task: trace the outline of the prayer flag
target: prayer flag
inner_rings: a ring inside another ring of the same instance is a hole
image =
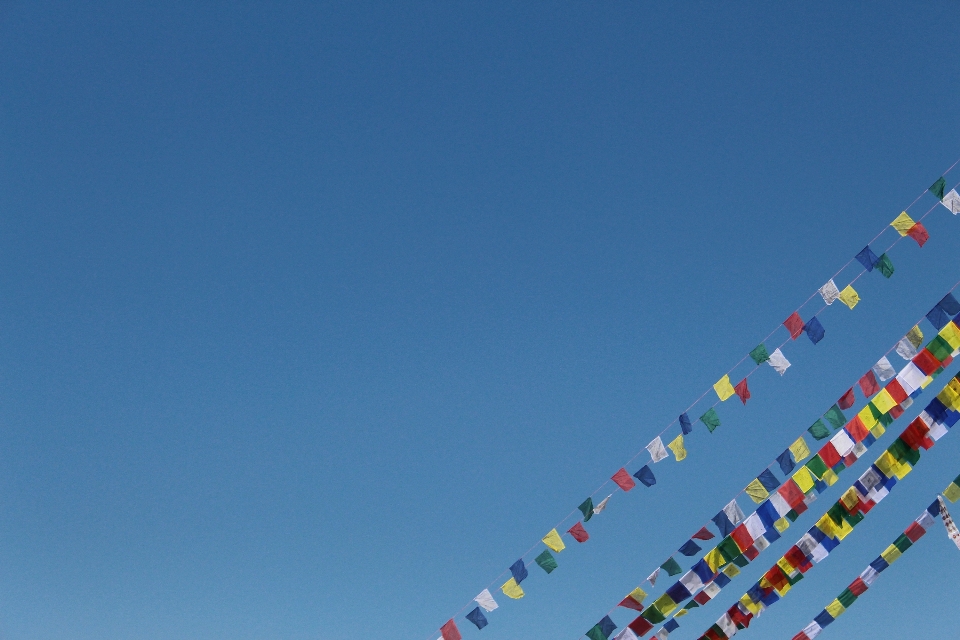
[[[825,438],[829,436],[829,431],[822,421],[818,419],[808,430],[811,434],[816,440],[820,440]]]
[[[851,407],[855,402],[855,396],[853,388],[850,388],[839,400],[836,405],[841,409],[847,409]]]
[[[868,272],[873,270],[874,266],[877,264],[878,260],[877,256],[872,251],[868,245],[856,255],[856,259],[863,265]]]
[[[582,513],[584,517],[583,522],[587,522],[592,518],[594,514],[593,510],[594,506],[593,502],[592,497],[588,497],[578,508]]]
[[[916,222],[909,230],[907,235],[908,235],[917,242],[918,246],[922,247],[929,238],[929,233],[921,222]]]
[[[759,479],[754,479],[745,489],[746,494],[756,503],[758,504],[764,501],[769,495],[769,494]]]
[[[510,571],[517,584],[519,584],[529,575],[522,559],[520,559],[510,566]]]
[[[535,558],[536,564],[542,568],[548,574],[558,567],[558,565],[555,559],[549,550],[545,550]]]
[[[804,327],[804,330],[813,344],[817,344],[825,336],[825,330],[816,316],[814,316],[808,321]]]
[[[659,566],[645,579],[654,587],[657,579],[661,570]]]
[[[750,392],[748,387],[747,378],[743,378],[734,388],[736,394],[741,400],[744,405],[751,396]]]
[[[645,447],[651,455],[651,459],[653,463],[657,463],[668,456],[664,447],[660,436],[658,436]]]
[[[960,484],[956,480],[946,487],[942,493],[944,497],[948,499],[951,503],[956,502],[960,497]]]
[[[840,429],[847,421],[844,415],[840,410],[839,406],[835,404],[822,416],[832,425],[834,429]]]
[[[574,526],[569,529],[568,532],[577,542],[582,543],[589,539],[589,535],[580,522],[577,522]]]
[[[453,619],[449,619],[440,629],[443,640],[461,640],[462,637]]]
[[[800,462],[810,455],[810,451],[801,435],[794,443],[790,445],[789,450],[793,454],[795,462]]]
[[[938,304],[949,316],[954,316],[960,313],[960,304],[951,293],[947,293],[944,297]]]
[[[598,504],[593,508],[593,512],[595,515],[601,513],[606,507],[610,498],[612,497],[612,493],[606,497]]]
[[[696,544],[693,540],[689,540],[680,547],[678,551],[685,556],[690,557],[695,556],[702,550],[700,546]]]
[[[687,456],[687,452],[684,446],[683,434],[679,435],[667,445],[674,454],[677,461],[683,461]]]
[[[938,497],[939,511],[943,522],[947,531],[948,536],[960,550],[960,532],[954,522],[945,504],[942,499]]]
[[[770,356],[768,363],[782,376],[791,365],[791,364],[782,353],[778,347]]]
[[[726,374],[712,386],[721,401],[725,401],[730,397],[734,395],[735,391],[730,381],[729,375]]]
[[[930,186],[928,190],[936,197],[941,201],[945,200],[944,199],[944,191],[946,184],[945,179],[942,175],[934,184]]]
[[[879,391],[879,386],[872,370],[866,373],[859,381],[858,383],[865,397],[868,398]]]
[[[755,364],[759,365],[769,360],[770,356],[767,351],[764,344],[761,344],[754,348],[749,354]]]
[[[847,285],[844,289],[837,297],[849,308],[852,309],[856,306],[860,299],[857,291],[851,285]]]
[[[639,640],[638,636],[634,632],[629,626],[620,632],[615,638],[615,640]]]
[[[477,607],[465,615],[466,619],[473,623],[478,629],[483,629],[488,623],[487,619],[479,607]]]
[[[554,527],[547,535],[542,538],[542,542],[551,549],[556,552],[560,552],[565,549],[565,545],[563,542],[556,529]]]
[[[836,285],[831,278],[827,283],[820,288],[819,292],[827,305],[830,305],[840,297],[840,293]]]
[[[902,237],[906,236],[909,230],[916,222],[904,211],[890,224],[900,235]]]
[[[896,375],[896,372],[888,359],[884,356],[871,368],[877,378],[881,381],[886,381],[892,378]]]
[[[657,481],[654,474],[647,464],[645,465],[635,473],[633,476],[643,484],[648,487],[655,485]]]
[[[642,611],[643,609],[642,603],[646,596],[646,592],[639,587],[632,591],[624,598],[618,606],[620,606],[638,611]]]
[[[484,609],[488,612],[492,612],[498,608],[498,605],[492,596],[488,589],[484,589],[479,595],[473,599]]]
[[[692,424],[689,417],[686,412],[679,416],[679,421],[681,428],[683,434],[686,435],[692,432]]]
[[[700,419],[705,425],[711,433],[721,424],[720,420],[715,410],[711,407],[708,411],[703,414]]]
[[[624,492],[629,491],[636,486],[636,484],[627,471],[623,468],[619,470],[611,478]]]
[[[653,628],[653,624],[652,624],[642,616],[638,616],[628,627],[639,636],[641,636]]]
[[[659,567],[666,571],[668,575],[673,576],[678,574],[682,572],[680,565],[671,557]]]
[[[795,340],[803,330],[804,324],[801,318],[797,312],[794,312],[782,323],[789,331],[791,338]]]
[[[781,471],[784,475],[788,475],[792,472],[796,465],[791,455],[791,451],[788,449],[779,455],[777,458]]]
[[[702,527],[699,531],[692,536],[695,539],[707,541],[715,537],[713,533],[709,531],[706,527]]]
[[[508,597],[512,599],[521,599],[524,595],[524,591],[513,577],[501,586],[502,592]]]
[[[895,270],[894,266],[886,253],[883,253],[877,261],[876,266],[877,270],[885,277],[889,279],[893,274]]]
[[[960,194],[958,194],[956,190],[952,190],[946,194],[942,200],[942,204],[955,215],[960,212]]]
[[[780,482],[769,468],[763,471],[758,477],[758,480],[767,491],[774,491],[780,484]]]

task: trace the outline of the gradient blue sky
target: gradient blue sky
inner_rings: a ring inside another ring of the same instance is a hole
[[[0,14],[0,639],[436,638],[439,625],[489,583],[791,312],[960,156],[959,17],[954,3],[815,4],[594,2],[592,3],[97,3],[3,2]],[[959,279],[960,221],[939,208],[926,221],[932,237],[922,250],[905,241],[892,251],[897,273],[888,281],[872,273],[857,283],[864,301],[852,312],[837,305],[822,315],[827,337],[815,348],[803,337],[786,352],[795,365],[782,380],[767,368],[751,378],[754,398],[746,408],[723,404],[719,431],[690,435],[688,461],[660,463],[658,488],[617,496],[591,527],[590,543],[559,554],[560,568],[547,578],[534,566],[522,602],[504,602],[483,632],[462,626],[467,639],[564,638],[575,640],[806,428]],[[960,470],[960,435],[946,437],[835,553],[744,635],[788,639],[859,573]],[[960,554],[937,528],[822,637],[929,637],[960,628]],[[813,522],[810,513],[715,603],[685,618],[677,640],[695,638]],[[822,511],[854,477],[853,471],[815,505]]]

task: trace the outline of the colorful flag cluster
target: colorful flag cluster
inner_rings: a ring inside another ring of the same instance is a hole
[[[756,583],[701,636],[699,640],[726,640],[748,626],[751,620],[780,599],[816,564],[825,559],[836,546],[849,535],[871,509],[888,495],[890,490],[911,471],[920,459],[920,450],[932,448],[960,418],[960,374],[952,378],[922,412],[840,498]],[[902,552],[895,544],[884,553],[894,559]]]
[[[878,437],[874,431],[879,433],[909,405],[911,390],[888,386],[849,422],[842,412],[856,402],[852,388],[808,430],[814,439],[831,439],[798,473],[802,483],[809,477],[814,487],[827,486],[836,481],[835,465],[827,466],[822,477],[815,474],[820,464],[834,461],[833,450],[839,455],[839,465],[850,463]],[[673,455],[678,462],[687,458],[686,437],[693,432],[693,422],[685,411],[678,419],[680,433],[666,444],[662,441],[665,430],[646,446],[651,460],[631,475],[624,467],[610,478],[624,492],[630,491],[639,482],[648,488],[658,482],[651,466]],[[777,515],[770,528],[764,523],[764,533],[789,527],[789,514],[798,515],[798,504],[785,503],[784,492],[800,486],[795,477],[783,486],[769,466],[746,487],[745,491],[759,506],[757,512],[771,503]],[[791,365],[778,346],[771,353],[762,342],[748,354],[756,367],[735,385],[727,373],[713,386],[720,403],[736,396],[744,406],[751,397],[747,378],[765,362],[782,376]],[[743,543],[748,520],[753,534],[763,538],[753,516],[746,519],[735,500],[712,519],[724,537],[719,546],[706,555],[715,561],[734,551],[729,541],[736,530],[738,542]],[[923,334],[915,327],[897,346],[897,352],[913,362],[927,378],[931,366],[944,364],[943,345],[936,345],[940,350],[917,352]],[[793,341],[805,332],[814,345],[825,336],[825,329],[816,314],[805,321],[796,310],[783,323]],[[533,561],[548,575],[559,566],[554,555],[566,548],[560,533],[555,527],[542,540],[546,546]],[[580,544],[590,538],[584,524],[606,508],[612,493],[595,506],[591,496],[578,507],[584,517],[564,532]],[[812,454],[802,436],[776,458],[775,464],[785,476]],[[858,383],[866,399],[881,390],[877,381],[885,381],[896,373],[885,356]],[[839,300],[851,310],[860,300],[859,293],[848,283],[841,291],[832,278],[818,291],[827,305]],[[923,225],[904,212],[890,224],[903,237],[911,237],[922,247],[929,237]],[[510,579],[499,588],[510,599],[520,599],[525,595],[520,583],[528,576],[527,565],[522,557],[510,567]],[[886,253],[876,256],[868,245],[855,257],[867,271],[877,270],[888,279],[895,269]],[[477,606],[464,617],[480,630],[488,624],[485,614],[497,609],[497,605],[487,588],[475,598]],[[927,317],[939,329],[950,325],[950,317],[960,312],[960,304],[949,294]],[[694,540],[710,540],[715,535],[704,527],[677,551],[687,557],[696,556],[702,549]],[[945,181],[941,178],[944,187],[937,192],[936,184],[929,189],[955,215],[960,208],[960,198],[954,190],[944,195]],[[698,418],[710,434],[721,425],[715,402]],[[684,572],[672,556],[649,575],[648,580],[653,585],[662,570],[673,576]],[[441,630],[443,640],[458,640],[461,634],[451,619]],[[614,628],[602,621],[589,631],[606,639]],[[946,357],[960,344],[960,330],[943,339],[951,348]],[[832,437],[823,420],[841,431]],[[662,604],[669,608],[664,594],[653,605]],[[690,569],[684,577],[695,586]],[[672,594],[679,595],[683,592],[674,585]]]
[[[943,518],[945,525],[949,516],[939,497],[917,518],[874,560],[865,568],[863,572],[832,601],[799,633],[794,636],[791,640],[812,640],[820,635],[823,630],[848,609],[870,588],[882,572],[894,562],[925,534],[935,523],[937,515],[946,514]]]

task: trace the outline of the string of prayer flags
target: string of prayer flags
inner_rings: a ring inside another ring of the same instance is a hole
[[[613,494],[610,494],[594,507],[593,510],[594,515],[601,513],[606,507],[609,501]]]
[[[816,316],[814,316],[804,326],[804,330],[813,344],[817,344],[824,336],[825,332],[824,328]]]
[[[617,627],[615,623],[611,620],[609,616],[606,616],[584,635],[591,640],[608,640],[610,635]]]
[[[939,511],[949,538],[954,542],[956,546],[960,549],[960,532],[954,522],[942,498],[938,498]]]
[[[945,200],[944,199],[944,192],[946,184],[945,177],[941,176],[934,184],[930,186],[928,190],[936,197],[941,201]]]
[[[886,253],[883,253],[877,261],[876,266],[877,270],[886,278],[889,279],[893,274],[895,270],[891,260],[889,258]]]
[[[754,348],[749,354],[751,358],[758,366],[771,359],[767,351],[765,345],[761,343],[761,344]]]
[[[714,409],[712,407],[700,416],[700,421],[704,423],[708,430],[711,434],[721,423],[719,417]]]
[[[542,542],[549,548],[555,552],[559,553],[566,548],[564,543],[555,528],[542,538]]]
[[[569,529],[568,532],[578,543],[583,543],[589,539],[589,535],[580,522],[577,522],[574,526]]]
[[[856,306],[860,299],[858,292],[854,289],[852,285],[847,285],[844,289],[837,297],[851,310]]]
[[[655,485],[657,481],[654,474],[647,464],[645,465],[634,474],[634,476],[637,480],[648,487]]]
[[[592,497],[588,497],[585,501],[578,506],[578,508],[582,513],[584,517],[583,522],[586,522],[590,520],[594,514],[594,506],[593,502]]]
[[[804,327],[804,324],[798,312],[793,312],[783,323],[789,332],[792,339],[796,340],[802,332]]]
[[[954,188],[950,192],[945,195],[941,202],[953,215],[960,213],[960,196]]]
[[[488,622],[484,614],[478,606],[464,616],[480,630],[487,626]]]
[[[861,263],[868,272],[873,270],[879,259],[872,251],[868,245],[856,255],[856,259]]]
[[[778,347],[769,357],[768,363],[782,376],[791,365],[791,364],[782,353]]]
[[[944,497],[946,497],[952,503],[960,499],[960,476],[952,481],[950,485],[942,492]]]
[[[498,608],[498,605],[492,596],[488,589],[484,589],[480,594],[474,598],[478,605],[488,612],[492,612]]]
[[[660,436],[658,436],[645,447],[648,451],[650,453],[652,462],[656,463],[668,457]]]
[[[529,575],[522,559],[520,559],[513,564],[509,569],[516,583],[519,584]]]
[[[453,619],[450,619],[440,628],[442,640],[462,640],[462,637]]]
[[[685,412],[680,415],[678,419],[683,435],[687,435],[691,433],[693,429],[691,421],[689,417],[686,412]]]
[[[826,304],[830,305],[840,297],[840,292],[832,278],[827,283],[820,288],[819,292]]]
[[[636,486],[636,484],[627,471],[623,467],[610,478],[621,489],[626,492],[629,491]]]
[[[677,461],[683,461],[687,456],[687,452],[684,446],[684,439],[682,434],[679,435],[666,446],[673,452]]]
[[[747,378],[743,378],[734,388],[736,394],[741,400],[744,405],[751,396],[748,386]]]
[[[721,401],[724,401],[731,397],[735,394],[735,390],[730,381],[729,375],[726,374],[712,386]]]

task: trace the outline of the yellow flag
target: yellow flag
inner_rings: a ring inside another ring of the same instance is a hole
[[[677,603],[667,594],[663,594],[662,596],[653,602],[653,606],[665,616],[669,615],[677,607]]]
[[[826,606],[826,610],[833,618],[837,618],[845,612],[845,607],[836,599],[835,599]]]
[[[836,472],[831,469],[827,469],[823,475],[821,479],[829,486],[831,486],[837,482],[839,478]]]
[[[683,616],[690,612],[689,611],[689,610],[685,608],[684,608],[679,611],[672,617],[677,618],[678,618]]]
[[[853,511],[859,503],[859,497],[855,488],[851,487],[843,493],[840,499],[841,501],[848,511]]]
[[[752,599],[749,596],[745,595],[740,598],[740,603],[744,605],[747,609],[749,611],[755,615],[759,615],[762,606],[758,603],[754,603]]]
[[[556,552],[560,552],[565,549],[565,545],[558,533],[556,529],[552,529],[547,535],[542,538],[542,541],[552,550]]]
[[[914,326],[905,336],[912,345],[917,348],[922,344],[924,336],[919,326]]]
[[[957,391],[949,385],[942,389],[940,393],[938,393],[936,397],[948,408],[952,410],[957,410],[955,409],[958,399]]]
[[[915,223],[915,221],[904,211],[889,225],[896,229],[901,236],[906,236]]]
[[[759,504],[769,497],[769,493],[763,486],[758,479],[754,479],[746,488],[745,490],[747,494],[755,503]]]
[[[726,562],[719,550],[714,548],[705,555],[704,558],[711,570],[715,572]]]
[[[883,436],[885,432],[885,428],[882,424],[878,422],[875,426],[870,429],[871,434],[877,439]]]
[[[832,538],[835,538],[837,533],[837,527],[832,518],[827,513],[814,524],[818,529],[826,535]]]
[[[730,381],[729,375],[727,374],[722,377],[718,382],[713,385],[713,387],[719,398],[723,402],[735,394],[735,390]]]
[[[736,577],[740,572],[738,567],[735,564],[731,563],[724,567],[722,571],[727,577],[732,578]]]
[[[784,573],[786,575],[789,577],[793,574],[797,573],[797,569],[796,569],[782,556],[777,562],[777,564]]]
[[[687,456],[687,452],[684,447],[683,434],[679,435],[667,445],[675,455],[677,461],[683,461]]]
[[[840,301],[844,303],[848,308],[852,309],[856,306],[860,299],[857,291],[851,285],[847,285],[841,292],[839,296]]]
[[[784,583],[780,589],[775,589],[778,595],[782,597],[788,592],[792,589],[792,585],[788,582]]]
[[[874,405],[880,412],[885,414],[898,404],[885,387],[884,387],[872,401]]]
[[[909,463],[904,461],[905,462],[898,462],[895,471],[895,475],[897,476],[898,480],[902,480],[912,471],[912,467]]]
[[[891,544],[880,554],[888,564],[894,563],[903,553],[895,546]]]
[[[799,462],[807,458],[811,453],[802,435],[794,443],[790,445],[789,449],[794,458],[795,462]]]
[[[955,350],[960,347],[960,330],[953,322],[949,322],[938,334],[947,341],[951,348]]]
[[[951,503],[955,503],[960,497],[960,485],[955,483],[951,483],[943,492],[943,496],[948,499]]]
[[[802,492],[806,494],[808,492],[814,487],[814,481],[808,468],[803,466],[793,475],[793,479],[796,483]]]
[[[501,588],[502,592],[508,597],[515,599],[519,599],[524,596],[524,592],[520,585],[516,582],[515,578],[510,578]]]
[[[894,475],[898,463],[889,451],[885,451],[875,462],[876,467],[886,476],[889,477]]]
[[[778,532],[784,532],[790,525],[790,521],[786,518],[780,518],[773,523]]]
[[[638,587],[631,591],[628,595],[639,603],[642,603],[645,598],[646,598],[647,594],[644,590]]]
[[[868,402],[868,406],[863,407],[857,415],[861,418],[860,419],[866,428],[869,429],[873,427],[879,421],[875,418]]]

